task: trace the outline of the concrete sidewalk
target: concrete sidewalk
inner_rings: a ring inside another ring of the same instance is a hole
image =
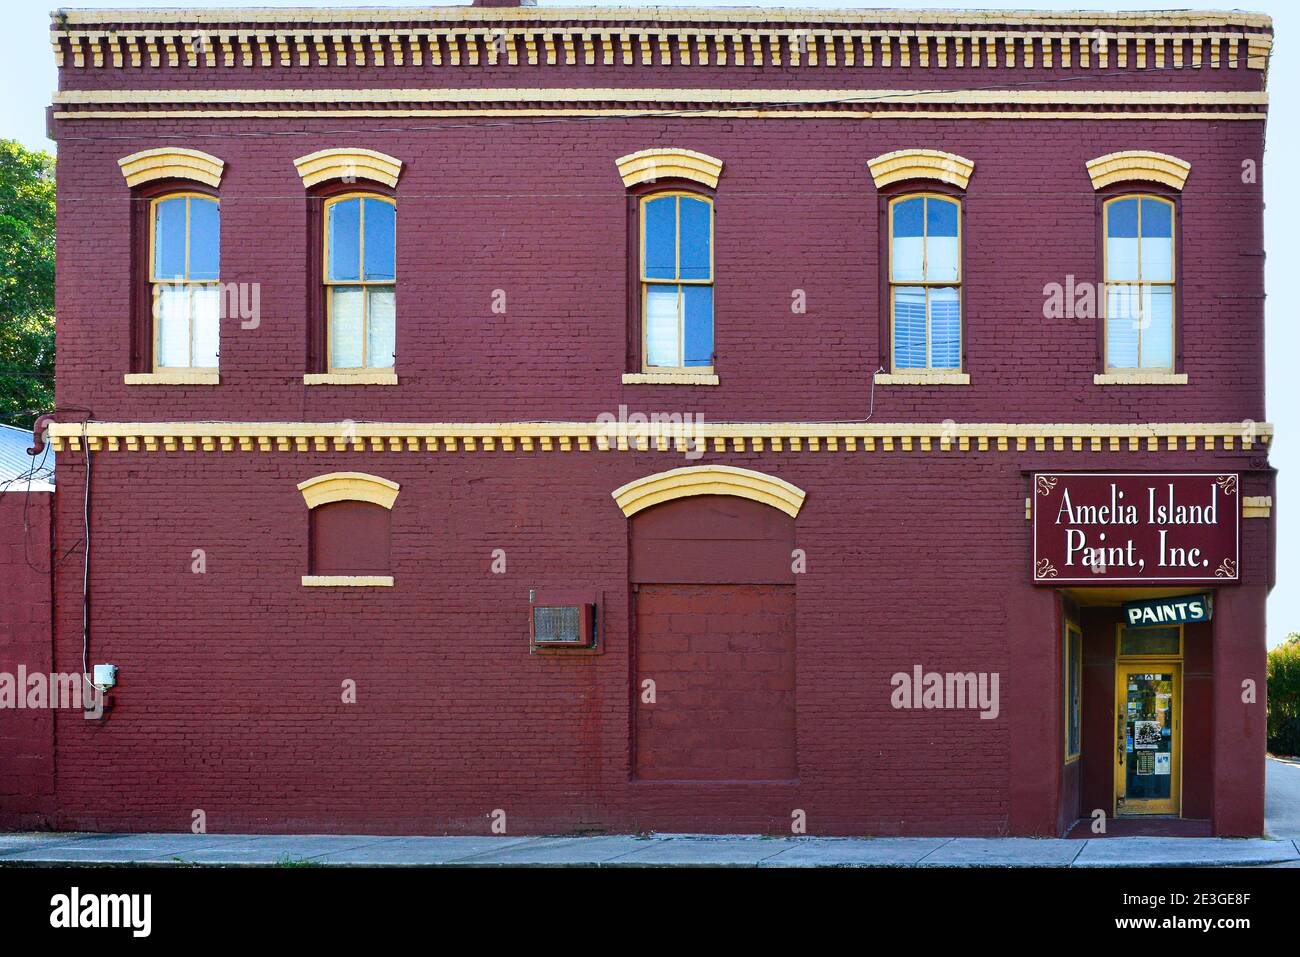
[[[23,833],[0,835],[0,867],[53,865],[238,866],[570,866],[631,867],[1092,867],[1157,866],[1168,867],[1281,866],[1300,867],[1300,846],[1293,840],[1129,837],[1080,840],[1009,838],[844,838],[687,835],[556,837],[380,837],[372,836]]]

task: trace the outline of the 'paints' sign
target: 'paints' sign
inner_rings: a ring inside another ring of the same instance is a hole
[[[1122,607],[1125,622],[1129,627],[1136,628],[1209,621],[1212,615],[1212,595],[1202,594],[1124,603]]]
[[[1040,584],[1189,583],[1229,583],[1238,581],[1240,500],[1238,475],[1218,473],[1041,473],[1033,475],[1032,498],[1033,540],[1033,581]]]

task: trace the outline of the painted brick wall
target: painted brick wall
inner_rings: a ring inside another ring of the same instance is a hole
[[[11,491],[0,493],[0,581],[4,582],[4,600],[0,604],[0,671],[16,685],[20,667],[27,675],[50,674],[53,654],[52,629],[53,617],[51,576],[49,572],[53,493]],[[39,826],[48,810],[54,787],[54,718],[49,710],[16,709],[11,705],[0,709],[0,818],[10,826]]]
[[[631,780],[633,666],[629,648],[628,525],[609,493],[631,479],[684,464],[678,455],[647,453],[105,453],[94,458],[93,659],[121,667],[115,710],[102,726],[60,713],[58,824],[93,829],[182,830],[202,808],[212,831],[486,833],[490,811],[506,809],[511,833],[597,828],[787,831],[793,809],[807,811],[810,833],[1052,833],[1059,774],[1059,630],[1051,593],[1031,588],[1025,469],[1159,469],[1171,456],[1146,453],[882,453],[710,454],[704,461],[769,471],[809,491],[795,528],[808,565],[795,584],[798,784],[680,784]],[[308,476],[345,469],[373,472],[402,484],[392,515],[394,589],[306,589],[308,512],[295,485]],[[530,588],[600,592],[605,654],[577,659],[528,655],[527,602]],[[919,664],[929,671],[999,671],[1004,705],[999,720],[981,720],[974,711],[897,711],[890,707],[891,676]],[[57,661],[63,671],[80,664],[80,568],[59,570]],[[60,536],[80,535],[81,455],[61,456]],[[1244,522],[1244,581],[1260,583],[1268,569],[1267,521]],[[1180,468],[1249,468],[1249,455],[1178,453]],[[1269,494],[1268,476],[1247,475],[1243,494]],[[357,681],[357,704],[341,703],[343,680]],[[506,550],[506,574],[492,574],[493,549]],[[197,548],[205,550],[206,574],[190,571]],[[1027,789],[1028,811],[1016,812],[1017,789]]]
[[[709,421],[1143,422],[1263,420],[1262,185],[1242,183],[1242,161],[1262,163],[1263,123],[1201,120],[719,119],[668,117],[505,126],[472,119],[421,122],[349,117],[344,128],[335,119],[59,121],[58,404],[105,421],[231,420],[586,421],[616,410],[700,413]],[[797,781],[774,784],[632,780],[634,662],[629,643],[628,524],[609,496],[622,483],[686,463],[675,455],[648,453],[107,453],[94,459],[93,659],[122,667],[115,709],[103,725],[60,713],[55,824],[88,829],[185,830],[201,809],[211,831],[487,833],[491,811],[506,810],[511,833],[636,829],[788,832],[793,809],[806,810],[810,834],[1055,834],[1060,801],[1059,633],[1052,593],[1030,587],[1026,469],[1240,469],[1247,495],[1272,493],[1263,453],[712,453],[702,461],[768,471],[809,491],[795,534],[809,561],[794,587]],[[128,388],[129,198],[116,159],[161,144],[196,146],[227,161],[222,187],[223,281],[260,283],[262,318],[256,330],[224,324],[219,388]],[[1190,385],[1174,388],[1097,388],[1096,323],[1042,318],[1046,284],[1099,279],[1098,206],[1083,163],[1104,153],[1141,147],[1191,161],[1181,220],[1182,342]],[[362,146],[398,156],[398,375],[393,388],[306,387],[306,199],[292,159],[329,146]],[[716,206],[717,389],[625,385],[628,204],[614,158],[660,145],[697,149],[725,160]],[[951,150],[976,161],[965,205],[966,388],[876,387],[871,378],[881,358],[879,204],[865,161],[904,146]],[[690,71],[561,66],[547,69],[63,70],[60,88],[499,86],[862,88],[1058,84],[1077,72],[695,68]],[[294,485],[312,475],[352,468],[402,483],[392,518],[392,590],[302,589],[307,566],[307,511]],[[599,592],[606,653],[587,657],[529,656],[525,615],[529,588]],[[1002,674],[1003,714],[892,710],[890,676],[918,664],[935,671],[995,671]],[[1261,89],[1258,70],[1094,76],[1067,85],[1081,89]],[[56,663],[80,667],[80,572],[67,566],[57,573]],[[69,545],[81,534],[82,454],[63,455],[55,538]],[[1267,521],[1244,523],[1244,581],[1264,585],[1270,569]],[[507,573],[492,574],[493,549],[506,550]],[[790,312],[793,291],[806,292],[808,314]],[[507,314],[491,313],[494,290],[506,291]],[[344,681],[356,681],[357,703],[341,702]],[[206,573],[191,572],[195,549],[203,549]]]
[[[786,585],[641,585],[635,594],[636,640],[634,774],[640,780],[781,780],[797,778],[795,687],[795,589]],[[646,701],[644,680],[654,681],[654,702]]]
[[[656,119],[512,128],[462,120],[458,129],[325,135],[337,122],[322,118],[278,126],[307,135],[245,139],[243,124],[205,119],[200,142],[182,121],[79,121],[78,133],[126,138],[61,141],[59,172],[59,403],[92,410],[102,420],[250,419],[484,421],[532,418],[588,421],[625,403],[633,410],[695,411],[712,420],[858,420],[872,410],[872,376],[881,361],[878,197],[866,167],[868,158],[901,147],[922,146],[960,153],[977,163],[965,201],[965,388],[876,387],[873,417],[879,421],[1263,421],[1261,185],[1241,183],[1241,163],[1262,158],[1262,123],[1192,121],[865,121]],[[128,387],[129,194],[115,160],[133,151],[169,142],[196,144],[228,161],[222,191],[223,281],[260,284],[262,323],[254,330],[228,319],[222,331],[220,388]],[[1190,385],[1176,388],[1099,388],[1096,321],[1042,317],[1047,284],[1100,280],[1099,206],[1083,165],[1093,156],[1135,147],[1186,157],[1194,167],[1181,201],[1182,346]],[[291,161],[310,149],[361,144],[404,160],[398,200],[398,386],[385,388],[306,387],[306,198]],[[674,144],[724,158],[716,205],[716,389],[625,385],[628,202],[613,159],[635,150]],[[807,294],[807,314],[791,313],[795,289]],[[507,313],[492,314],[493,290],[505,291]],[[386,120],[347,119],[348,127],[383,127]]]

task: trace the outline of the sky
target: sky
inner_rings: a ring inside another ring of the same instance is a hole
[[[1267,418],[1276,426],[1277,438],[1269,458],[1279,473],[1273,516],[1277,524],[1277,584],[1268,603],[1268,647],[1281,643],[1290,632],[1300,632],[1300,533],[1300,510],[1287,508],[1292,501],[1300,501],[1300,390],[1300,379],[1289,366],[1300,349],[1300,327],[1284,310],[1285,296],[1271,294],[1266,305],[1266,336]],[[1300,181],[1282,175],[1286,156],[1300,156],[1294,148],[1300,135],[1300,61],[1290,51],[1291,26],[1300,25],[1300,4],[1292,0],[1258,0],[1246,9],[1272,16],[1276,33],[1268,81],[1270,108],[1262,180],[1265,188],[1266,292],[1280,290],[1289,258],[1298,249],[1287,244],[1285,222],[1300,223]],[[54,151],[54,144],[45,138],[45,110],[56,87],[56,72],[48,39],[49,12],[54,3],[19,0],[6,5],[4,30],[0,31],[0,90],[9,91],[0,100],[0,138],[15,139],[29,147]],[[898,9],[1031,9],[1049,11],[1086,9],[1115,11],[1148,10],[1152,2],[1081,5],[1075,3],[979,0],[963,4],[930,0],[920,4],[888,4]],[[853,6],[850,0],[794,0],[783,2],[726,3],[721,0],[682,0],[662,6],[698,7],[739,5],[836,9]],[[259,7],[332,6],[356,7],[362,4],[264,0],[191,4],[164,1],[133,6],[168,7],[255,6]],[[616,6],[616,0],[594,0],[590,3],[538,0],[543,7]],[[70,8],[123,8],[132,3],[83,0]],[[1184,3],[1179,9],[1221,10],[1229,7],[1226,3]],[[427,7],[431,5],[390,0],[374,6],[397,7]],[[881,0],[869,0],[860,6],[882,6]]]

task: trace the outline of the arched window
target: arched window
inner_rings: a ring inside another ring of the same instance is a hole
[[[220,254],[220,201],[206,194],[185,192],[163,195],[150,201],[149,275],[153,322],[153,364],[155,371],[168,369],[217,370],[219,362],[219,323],[221,307],[219,280]]]
[[[889,272],[892,354],[894,372],[960,372],[962,352],[962,290],[961,211],[959,199],[935,193],[920,193],[898,196],[889,202]]]
[[[1171,200],[1158,196],[1129,194],[1106,200],[1103,209],[1103,230],[1105,238],[1105,351],[1107,371],[1139,370],[1173,372],[1175,364],[1175,259],[1174,252],[1175,206]]]
[[[331,373],[357,373],[375,370],[392,370],[395,363],[396,307],[395,242],[396,203],[391,198],[371,193],[347,193],[327,199],[324,208],[324,272],[328,366]]]
[[[640,267],[643,371],[712,373],[714,364],[713,287],[713,201],[707,196],[683,191],[656,192],[642,197],[639,204],[641,232]]]

